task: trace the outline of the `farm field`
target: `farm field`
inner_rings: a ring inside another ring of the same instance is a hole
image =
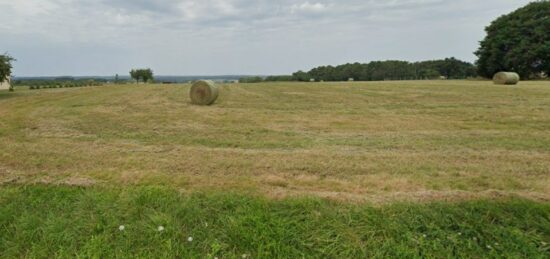
[[[517,87],[493,86],[490,82],[448,81],[417,82],[240,84],[222,86],[221,97],[216,105],[209,107],[192,106],[187,95],[189,85],[108,86],[79,89],[53,89],[34,91],[3,92],[0,96],[0,178],[2,182],[29,183],[65,183],[73,185],[110,185],[163,184],[189,191],[202,190],[231,190],[258,193],[273,197],[284,197],[304,194],[338,199],[380,202],[405,199],[424,200],[483,197],[512,194],[528,198],[548,200],[550,195],[550,82],[525,82]]]
[[[550,82],[522,82],[517,86],[496,86],[487,81],[389,81],[385,82],[228,84],[221,86],[219,101],[211,107],[192,106],[188,97],[189,85],[109,85],[98,87],[31,90],[18,89],[15,93],[0,92],[0,229],[0,250],[14,257],[27,253],[29,257],[116,256],[170,257],[177,256],[235,258],[245,254],[251,257],[297,257],[424,256],[431,257],[497,255],[541,258],[548,257],[550,237]],[[199,225],[209,222],[220,229],[200,229]],[[155,233],[155,226],[166,225],[166,233]],[[118,230],[119,224],[129,224],[123,235]],[[187,242],[189,233],[195,235],[195,241]]]

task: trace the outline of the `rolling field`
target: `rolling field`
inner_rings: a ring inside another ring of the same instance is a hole
[[[191,106],[187,94],[189,86],[110,86],[80,89],[58,89],[34,91],[3,92],[0,96],[0,178],[2,182],[18,182],[68,183],[75,185],[107,185],[164,184],[187,190],[231,190],[256,192],[275,197],[305,194],[341,199],[379,201],[407,199],[432,200],[514,194],[529,198],[548,200],[550,196],[550,82],[523,82],[520,87],[494,86],[488,82],[434,82],[411,82],[296,84],[223,85],[219,102],[211,107]]]
[[[435,257],[502,256],[544,258],[549,256],[550,244],[550,82],[523,82],[518,86],[497,86],[485,81],[396,81],[392,82],[318,83],[275,83],[222,85],[218,103],[209,107],[192,106],[188,97],[189,85],[110,85],[101,87],[30,90],[20,89],[13,93],[0,92],[0,214],[0,251],[12,257],[165,257],[240,258],[244,254],[249,257]],[[154,232],[157,225],[166,226],[165,233]],[[202,229],[205,222],[219,229]],[[127,231],[118,231],[120,224],[128,224]],[[191,233],[196,238],[191,242],[186,240]]]

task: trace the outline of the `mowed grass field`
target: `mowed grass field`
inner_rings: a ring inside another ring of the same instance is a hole
[[[497,86],[485,81],[397,81],[389,82],[222,84],[219,101],[211,107],[192,106],[188,96],[189,85],[109,85],[100,87],[29,90],[19,89],[14,93],[0,92],[0,252],[9,257],[220,257],[370,257],[405,256],[410,257],[503,256],[548,258],[550,248],[550,82],[522,82],[517,86]],[[158,224],[167,228],[164,232],[155,231]],[[128,225],[125,231],[118,231],[118,225]]]
[[[91,88],[6,92],[0,93],[0,178],[2,182],[31,183],[66,183],[76,185],[114,185],[157,184],[170,185],[183,190],[243,190],[279,197],[305,194],[347,200],[387,201],[398,199],[433,200],[515,194],[528,198],[549,200],[550,196],[550,82],[522,82],[519,87],[495,86],[490,82],[466,81],[421,81],[415,82],[240,84],[222,86],[219,102],[211,107],[192,106],[188,100],[189,85],[108,86]]]

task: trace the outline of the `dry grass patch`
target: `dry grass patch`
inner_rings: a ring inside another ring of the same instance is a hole
[[[210,190],[251,192],[276,197],[306,194],[341,199],[381,201],[390,200],[422,200],[487,197],[494,192],[506,195],[518,195],[535,199],[548,199],[550,193],[550,82],[522,82],[522,88],[499,87],[490,82],[464,81],[417,81],[419,82],[289,83],[222,85],[216,105],[205,107],[191,105],[187,95],[190,85],[111,86],[53,91],[20,91],[12,95],[0,92],[0,166],[1,182],[33,182],[46,178],[56,183],[73,183],[85,185],[88,180],[103,185],[164,184],[191,191]]]

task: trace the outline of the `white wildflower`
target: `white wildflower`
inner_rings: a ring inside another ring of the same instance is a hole
[[[192,242],[193,241],[193,237],[188,237],[187,241],[188,239],[188,242]]]
[[[157,230],[160,232],[164,231],[166,229],[162,226],[159,226]]]
[[[120,231],[124,231],[125,230],[125,226],[124,225],[120,225],[119,228]]]

